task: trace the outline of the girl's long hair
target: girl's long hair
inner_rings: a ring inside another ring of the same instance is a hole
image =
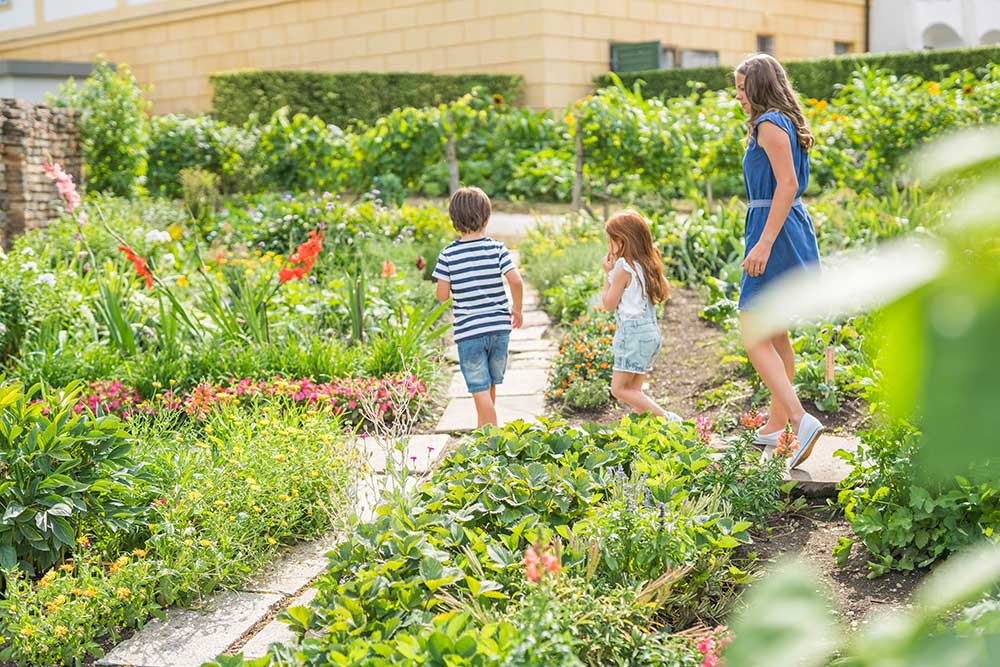
[[[664,275],[661,254],[654,244],[648,223],[639,213],[633,210],[626,210],[614,214],[606,223],[605,230],[609,238],[620,246],[620,256],[633,265],[638,264],[642,269],[646,293],[652,303],[656,304],[669,299],[669,286]]]
[[[814,139],[798,98],[782,65],[773,57],[767,54],[758,54],[746,58],[736,69],[734,73],[744,75],[744,90],[751,109],[748,125],[747,143],[753,137],[756,121],[763,114],[769,111],[777,111],[788,117],[794,125],[800,146],[805,150],[809,150],[814,144]]]

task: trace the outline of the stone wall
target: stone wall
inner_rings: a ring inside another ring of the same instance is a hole
[[[53,181],[44,173],[42,166],[48,160],[60,164],[74,179],[82,193],[82,148],[77,127],[77,110],[53,108],[20,100],[0,98],[0,243],[5,248],[9,248],[14,238],[28,230],[45,226],[50,219],[59,215],[62,210],[62,203]]]

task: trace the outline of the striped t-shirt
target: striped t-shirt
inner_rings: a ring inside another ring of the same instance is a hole
[[[504,243],[488,237],[469,241],[456,240],[441,251],[432,277],[450,282],[454,311],[454,337],[455,341],[511,330],[511,316],[509,303],[504,288],[502,276],[516,268]]]

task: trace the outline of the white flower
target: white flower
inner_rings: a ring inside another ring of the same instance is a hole
[[[173,268],[176,263],[174,255],[171,253],[166,253],[161,256],[160,262],[160,266],[164,268]]]
[[[0,323],[0,337],[2,337],[6,334],[7,330],[7,328],[5,324],[1,322]]]
[[[35,256],[35,253],[33,249],[29,247],[27,247],[22,249],[21,253],[25,256],[31,257],[30,256]]]
[[[50,272],[45,272],[47,273],[42,273],[37,276],[36,282],[46,285],[50,287],[54,287],[56,282],[56,278],[55,274]]]
[[[147,244],[162,243],[167,243],[171,241],[170,235],[168,232],[154,229],[146,233],[145,237],[145,241]]]
[[[6,261],[8,257],[6,253],[3,252],[3,250],[0,250],[0,261]]]
[[[28,261],[30,262],[25,262],[22,266],[25,270],[30,271],[37,271],[37,264],[32,261]]]

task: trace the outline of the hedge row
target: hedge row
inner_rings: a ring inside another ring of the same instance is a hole
[[[265,120],[280,108],[287,106],[291,115],[301,112],[343,128],[361,123],[370,124],[397,108],[408,107],[423,108],[453,101],[480,85],[490,95],[499,94],[509,103],[516,103],[522,95],[523,79],[520,75],[484,74],[439,75],[424,73],[379,73],[369,72],[335,73],[291,71],[252,71],[218,74],[211,77],[213,88],[212,109],[216,118],[231,124],[244,123],[252,112]]]
[[[946,50],[929,50],[912,52],[867,54],[826,58],[806,61],[791,61],[784,64],[797,91],[806,98],[828,99],[834,96],[838,85],[848,81],[853,72],[864,66],[889,70],[899,75],[914,74],[928,80],[938,80],[944,74],[963,69],[975,69],[1000,61],[1000,47],[992,46]],[[690,93],[689,82],[702,82],[707,90],[722,90],[732,85],[732,66],[639,71],[618,74],[624,84],[630,87],[638,80],[644,81],[643,92],[648,97],[656,96],[667,98],[683,96]],[[609,73],[594,78],[598,88],[614,84]]]

